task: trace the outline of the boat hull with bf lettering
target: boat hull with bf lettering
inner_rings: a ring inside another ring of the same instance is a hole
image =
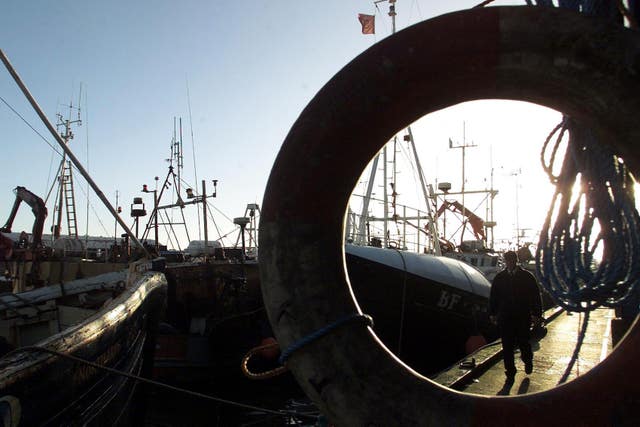
[[[488,303],[491,285],[481,272],[464,262],[446,257],[397,250],[346,244],[345,251],[348,274],[353,291],[362,311],[373,317],[375,333],[393,353],[418,372],[428,376],[456,362],[478,346],[495,338],[497,332],[488,319]]]

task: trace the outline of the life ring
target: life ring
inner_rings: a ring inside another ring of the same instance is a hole
[[[417,24],[377,43],[348,64],[322,88],[297,119],[282,146],[272,170],[264,198],[260,226],[261,249],[260,270],[265,305],[278,341],[284,349],[347,315],[361,312],[348,285],[343,248],[345,210],[353,187],[369,160],[393,135],[425,114],[465,101],[484,99],[522,100],[548,106],[589,124],[600,140],[614,147],[638,177],[640,173],[640,153],[635,142],[640,141],[640,35],[567,10],[541,7],[489,7],[451,13]],[[511,425],[517,420],[518,425],[607,425],[640,419],[640,327],[636,319],[626,337],[603,362],[578,379],[545,392],[508,397],[487,397],[454,392],[419,375],[393,356],[362,322],[347,323],[292,353],[286,363],[305,392],[336,425]]]

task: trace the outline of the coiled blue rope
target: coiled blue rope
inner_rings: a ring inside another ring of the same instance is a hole
[[[284,365],[292,353],[327,334],[340,326],[353,322],[357,322],[365,324],[366,326],[373,327],[373,320],[371,316],[364,314],[355,313],[343,317],[306,336],[291,345],[285,350],[281,354],[279,361],[280,364]]]
[[[611,0],[557,0],[557,7],[577,11],[589,16],[594,16],[623,24],[623,10],[625,15],[629,15],[630,11],[626,8],[621,1]],[[535,6],[555,7],[553,0],[535,0]],[[629,3],[631,9],[635,10],[635,0],[631,0]],[[534,6],[534,1],[530,0],[525,0],[525,3],[530,6]]]
[[[541,232],[536,255],[536,271],[540,283],[554,298],[560,306],[571,311],[586,312],[601,306],[617,308],[637,293],[640,279],[640,218],[635,206],[634,181],[623,160],[616,156],[606,147],[601,145],[590,131],[566,117],[551,133],[545,142],[541,156],[543,167],[556,187],[555,193]],[[553,162],[567,129],[570,134],[562,167],[558,176],[553,175]],[[549,164],[545,163],[545,154],[555,133],[557,137],[550,156]]]

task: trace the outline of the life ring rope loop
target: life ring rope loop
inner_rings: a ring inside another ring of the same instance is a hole
[[[335,321],[330,323],[290,345],[287,349],[283,351],[279,359],[280,364],[285,365],[290,356],[296,351],[316,340],[328,334],[335,329],[346,324],[353,323],[361,323],[369,327],[373,327],[374,323],[372,317],[366,314],[354,313],[345,316]]]

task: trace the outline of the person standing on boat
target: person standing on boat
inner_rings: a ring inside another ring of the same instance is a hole
[[[530,336],[530,327],[532,322],[540,322],[542,313],[541,297],[535,276],[517,265],[518,257],[515,251],[508,251],[503,255],[506,265],[505,269],[498,273],[493,281],[490,296],[490,320],[498,325],[502,341],[503,355],[506,376],[508,380],[514,380],[516,369],[514,359],[514,352],[516,345],[520,348],[521,358],[525,365],[525,373],[530,374],[533,369],[533,353],[529,342]]]

